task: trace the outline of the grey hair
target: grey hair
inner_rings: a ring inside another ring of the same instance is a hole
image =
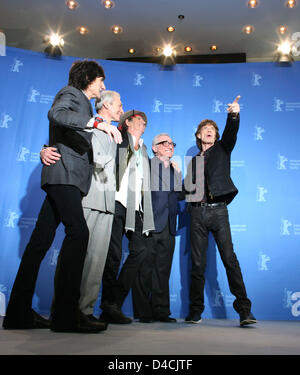
[[[171,138],[169,134],[167,133],[161,133],[157,135],[153,138],[152,142],[152,146],[156,146],[156,145],[158,141],[159,137],[164,136],[169,136],[167,137]]]
[[[95,100],[95,107],[96,111],[99,111],[102,107],[104,103],[105,102],[109,102],[111,105],[113,101],[115,96],[119,97],[120,99],[120,95],[118,92],[109,90],[106,90],[102,92],[101,91],[100,98]]]

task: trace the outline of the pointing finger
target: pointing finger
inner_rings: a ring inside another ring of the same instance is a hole
[[[239,99],[240,99],[240,95],[238,95],[233,102],[234,103],[238,103]]]

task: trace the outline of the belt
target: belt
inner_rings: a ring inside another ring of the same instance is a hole
[[[197,207],[217,207],[226,206],[226,202],[207,203],[205,202],[192,202],[191,205]]]

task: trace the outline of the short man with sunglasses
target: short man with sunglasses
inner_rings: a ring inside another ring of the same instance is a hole
[[[176,319],[170,317],[169,282],[175,244],[177,205],[178,199],[183,199],[180,194],[182,182],[181,181],[181,174],[176,165],[171,160],[174,154],[174,149],[176,145],[168,134],[163,133],[155,136],[152,142],[152,149],[155,155],[151,162],[151,189],[153,213],[154,217],[155,229],[148,241],[147,252],[147,256],[140,269],[132,290],[134,317],[143,323],[150,323],[156,321],[171,323],[175,323]]]

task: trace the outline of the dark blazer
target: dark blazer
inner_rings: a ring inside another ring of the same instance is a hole
[[[155,232],[162,232],[169,221],[170,234],[175,235],[176,233],[177,201],[185,198],[181,196],[182,179],[181,174],[176,171],[171,165],[167,168],[165,168],[162,162],[155,156],[151,161],[151,184],[152,204],[155,227]]]
[[[218,141],[204,153],[205,175],[208,192],[211,200],[220,201],[224,201],[228,204],[232,201],[239,191],[234,184],[230,176],[231,160],[231,153],[236,143],[239,126],[240,116],[234,117],[229,114],[227,120],[221,139]],[[196,181],[196,156],[192,160],[192,181],[194,185]]]
[[[61,155],[61,159],[57,162],[49,166],[43,166],[41,184],[43,189],[48,184],[66,184],[75,186],[79,188],[84,196],[86,195],[90,186],[93,169],[93,159],[91,139],[92,133],[83,130],[93,115],[91,103],[82,91],[72,86],[66,86],[57,93],[51,108],[48,114],[49,122],[49,145],[56,147]]]

